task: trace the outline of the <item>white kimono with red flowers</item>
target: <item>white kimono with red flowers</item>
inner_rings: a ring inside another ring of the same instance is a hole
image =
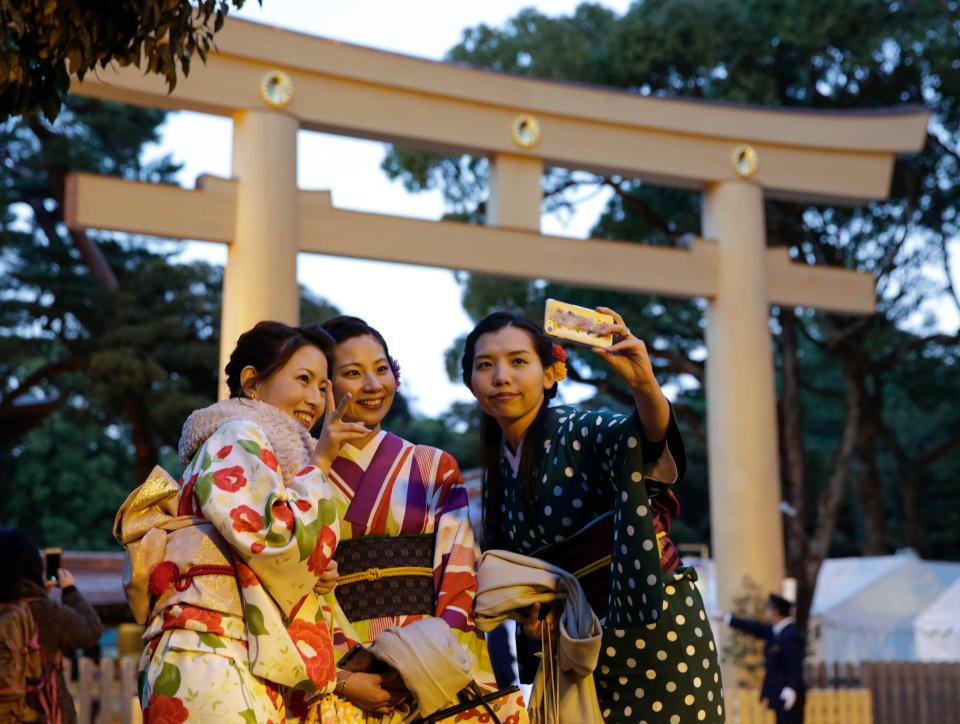
[[[275,408],[256,403],[250,416],[258,420],[227,419],[194,451],[180,482],[179,515],[197,517],[195,552],[166,550],[170,559],[153,568],[151,587],[161,591],[144,636],[147,643],[141,662],[141,696],[145,722],[281,722],[288,718],[281,691],[330,692],[335,678],[330,609],[312,590],[330,560],[339,538],[339,522],[326,477],[312,466],[298,467],[309,458],[309,447],[297,444],[296,422]],[[278,459],[270,440],[290,443]],[[200,564],[196,561],[217,561],[233,566],[229,573],[224,565]]]

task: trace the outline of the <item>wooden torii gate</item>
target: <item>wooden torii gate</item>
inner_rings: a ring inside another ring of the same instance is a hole
[[[297,255],[299,251],[427,265],[522,278],[542,278],[594,287],[707,299],[707,394],[711,515],[720,607],[729,607],[747,576],[773,591],[782,585],[783,559],[776,402],[768,305],[807,306],[855,314],[872,313],[875,300],[871,275],[792,263],[786,250],[766,248],[764,197],[854,204],[887,197],[895,156],[923,148],[928,114],[917,107],[862,113],[788,111],[639,96],[624,92],[533,80],[402,56],[229,19],[206,66],[197,65],[169,96],[161,79],[127,68],[74,84],[71,91],[82,95],[173,110],[184,109],[234,118],[232,179],[201,177],[195,190],[86,175],[72,176],[67,189],[67,225],[228,244],[221,332],[221,369],[239,334],[261,318],[298,322]],[[296,133],[301,128],[399,143],[409,147],[488,156],[491,166],[488,227],[410,219],[335,209],[327,192],[299,191],[296,185]],[[540,234],[541,178],[545,163],[703,191],[703,236],[686,249],[657,248],[633,243],[559,238]]]

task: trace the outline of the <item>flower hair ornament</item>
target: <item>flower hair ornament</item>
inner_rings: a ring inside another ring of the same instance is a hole
[[[567,366],[566,368],[567,355],[564,349],[558,344],[554,343],[552,346],[552,355],[555,361],[552,366],[555,370],[557,382],[561,381],[567,377]]]
[[[398,361],[394,357],[389,357],[389,363],[394,376],[396,381],[396,386],[399,388],[401,384],[400,379],[400,372],[401,368]]]

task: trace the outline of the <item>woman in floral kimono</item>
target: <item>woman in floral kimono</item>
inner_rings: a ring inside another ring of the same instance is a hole
[[[670,489],[685,469],[683,446],[672,412],[657,383],[644,344],[630,333],[621,317],[611,309],[598,308],[616,321],[599,332],[614,335],[613,346],[593,349],[632,392],[636,408],[628,415],[582,410],[567,406],[548,406],[566,372],[564,351],[530,321],[506,312],[490,314],[467,337],[462,364],[463,378],[484,412],[484,548],[501,548],[545,559],[577,575],[603,622],[603,643],[595,678],[601,712],[606,722],[724,722],[722,692],[714,639],[690,568],[682,566],[668,537],[670,516],[678,507]],[[534,605],[525,627],[528,637],[540,639],[539,605]]]
[[[362,424],[342,422],[334,411],[327,371],[332,342],[322,330],[301,329],[274,322],[262,322],[241,336],[226,368],[231,399],[194,412],[185,423],[180,444],[180,458],[187,466],[179,485],[178,514],[185,525],[169,533],[162,549],[164,560],[150,567],[149,586],[155,598],[145,634],[146,646],[141,662],[141,697],[145,722],[283,722],[286,716],[283,692],[332,692],[335,681],[330,612],[313,590],[336,549],[340,525],[325,472],[343,441],[368,434]],[[308,431],[323,416],[324,434],[315,445]],[[146,489],[164,482],[159,478],[144,485]]]
[[[349,399],[343,418],[366,425],[370,434],[344,444],[330,469],[333,497],[341,522],[341,541],[336,554],[339,576],[335,591],[335,650],[339,658],[358,643],[368,647],[387,626],[401,626],[432,615],[445,621],[471,657],[474,678],[483,685],[496,686],[484,640],[473,625],[472,607],[476,589],[475,567],[479,553],[468,515],[468,498],[456,460],[444,451],[423,445],[416,445],[382,429],[381,423],[390,410],[399,382],[399,367],[389,354],[387,345],[380,333],[356,317],[338,317],[321,325],[335,340],[331,378],[336,401]],[[351,689],[362,674],[343,675],[343,696],[352,700]]]

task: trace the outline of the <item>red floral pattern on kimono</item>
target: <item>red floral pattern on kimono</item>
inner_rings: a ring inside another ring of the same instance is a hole
[[[230,548],[242,601],[243,616],[181,603],[159,610],[148,625],[147,637],[152,639],[140,663],[144,673],[141,697],[149,721],[172,722],[186,710],[191,720],[218,715],[218,721],[282,722],[285,717],[283,701],[275,696],[280,687],[298,688],[310,693],[332,691],[335,681],[332,639],[332,612],[313,591],[318,575],[330,561],[339,539],[339,522],[328,479],[312,465],[286,480],[264,431],[255,422],[236,420],[223,423],[197,451],[182,477],[180,513],[208,520]]]

